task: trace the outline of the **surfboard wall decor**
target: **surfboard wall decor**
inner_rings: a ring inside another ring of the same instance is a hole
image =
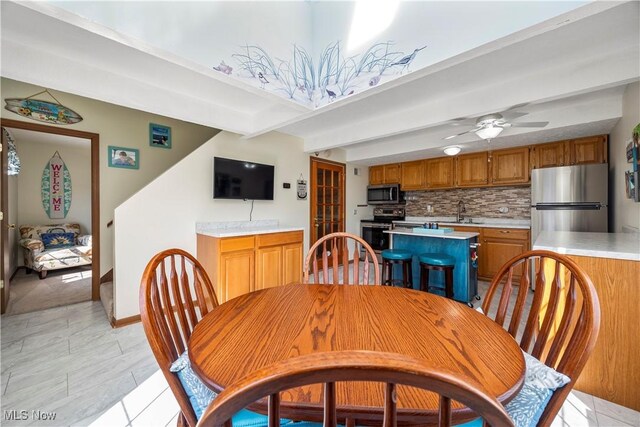
[[[67,215],[71,205],[72,193],[71,177],[67,167],[57,151],[56,151],[43,170],[41,186],[41,191],[43,207],[50,219],[64,219]]]
[[[22,116],[39,121],[49,123],[64,125],[77,123],[83,120],[81,116],[71,109],[63,105],[46,89],[45,90],[25,98],[13,98],[5,99],[5,109]],[[47,94],[56,101],[54,102],[32,99],[41,94]]]

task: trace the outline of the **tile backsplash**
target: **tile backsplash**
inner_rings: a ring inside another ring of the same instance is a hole
[[[464,201],[466,208],[465,217],[475,217],[517,219],[530,219],[531,191],[530,187],[492,187],[490,188],[477,188],[431,191],[409,191],[405,193],[406,200],[406,215],[414,217],[445,216],[455,216],[457,212],[457,205],[460,200]],[[501,208],[508,208],[508,212],[504,213],[499,212]]]

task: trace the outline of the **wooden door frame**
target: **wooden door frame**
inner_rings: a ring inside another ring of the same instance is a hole
[[[310,198],[309,221],[310,226],[309,241],[309,248],[316,242],[312,240],[313,235],[314,219],[313,200],[316,196],[317,178],[312,172],[314,163],[321,163],[341,166],[343,169],[341,180],[341,185],[343,189],[340,202],[342,207],[342,211],[341,213],[343,220],[344,230],[339,231],[346,231],[346,208],[345,204],[346,196],[346,164],[344,163],[328,160],[316,157],[310,157],[310,170],[309,188]],[[317,199],[316,204],[317,206]]]
[[[2,257],[1,266],[0,278],[3,282],[3,286],[0,290],[0,313],[4,314],[8,305],[9,293],[9,282],[12,273],[5,274],[10,264],[8,261],[8,246],[9,242],[8,209],[8,149],[4,144],[6,140],[3,133],[2,138],[3,142],[2,151],[0,154],[0,164],[2,177],[1,190],[2,197],[1,198],[0,209],[4,215],[0,225],[0,235],[2,251],[0,255]]]
[[[0,122],[1,127],[20,129],[53,134],[75,137],[90,140],[91,146],[91,230],[93,244],[92,247],[92,292],[91,290],[92,300],[96,301],[100,299],[100,198],[99,175],[99,153],[100,149],[99,140],[99,134],[71,129],[35,123],[2,118]],[[6,198],[7,194],[3,191],[2,198]]]

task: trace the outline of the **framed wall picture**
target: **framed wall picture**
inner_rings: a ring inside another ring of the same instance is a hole
[[[114,146],[108,146],[108,166],[113,167],[131,169],[139,169],[140,161],[139,149]]]
[[[172,145],[171,128],[166,126],[150,123],[149,128],[149,145],[153,147],[161,148],[170,149]]]

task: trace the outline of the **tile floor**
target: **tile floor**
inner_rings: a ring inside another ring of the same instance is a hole
[[[1,318],[1,348],[2,426],[103,426],[122,427],[175,425],[178,406],[153,358],[140,323],[117,329],[111,328],[100,302],[86,302],[78,304]],[[572,392],[553,425],[559,427],[600,426],[604,427],[625,426],[640,427],[640,413],[580,392]],[[32,410],[56,413],[54,420],[34,420]],[[22,421],[8,419],[11,410],[26,410],[29,419]]]

